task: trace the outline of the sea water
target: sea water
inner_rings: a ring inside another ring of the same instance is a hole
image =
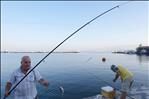
[[[94,95],[99,94],[100,92],[101,87],[106,86],[110,86],[115,87],[120,90],[120,79],[115,83],[112,82],[113,79],[115,75],[114,74],[110,69],[110,66],[113,64],[117,65],[121,65],[125,67],[134,73],[134,77],[135,83],[134,81],[133,87],[138,87],[141,85],[145,85],[143,86],[149,87],[149,71],[148,73],[149,67],[149,56],[138,56],[134,54],[132,55],[124,54],[102,53],[54,53],[49,56],[36,68],[40,73],[44,79],[48,80],[50,82],[50,86],[47,89],[42,86],[43,85],[37,84],[37,89],[39,97],[39,99],[79,99],[84,97],[88,97]],[[1,97],[3,97],[5,85],[9,78],[12,72],[16,69],[20,67],[20,60],[23,55],[28,55],[31,57],[32,61],[32,66],[35,66],[37,62],[38,62],[48,53],[1,53]],[[60,90],[60,86],[64,88],[64,93],[62,94]],[[106,62],[102,62],[102,57],[106,58]],[[11,99],[12,96],[11,96],[7,99]]]

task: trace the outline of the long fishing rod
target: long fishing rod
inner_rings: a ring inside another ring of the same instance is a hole
[[[30,70],[20,81],[16,84],[15,85],[12,89],[9,90],[8,94],[11,94],[12,91],[26,78],[29,74],[30,73],[43,61],[45,60],[43,59],[45,59],[51,54],[60,46],[71,37],[83,28],[98,18],[107,13],[115,9],[120,7],[121,6],[126,4],[128,3],[123,3],[121,4],[116,6],[111,8],[111,9],[108,10],[102,13],[91,20],[89,21],[78,29],[69,36],[66,38],[61,42],[53,49],[44,57]],[[3,99],[6,99],[6,97],[5,95]]]

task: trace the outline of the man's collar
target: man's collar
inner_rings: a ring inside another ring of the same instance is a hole
[[[22,66],[20,66],[20,69],[19,69],[21,73],[25,73],[24,72],[22,68]],[[30,71],[31,67],[30,68],[27,72],[28,73]]]

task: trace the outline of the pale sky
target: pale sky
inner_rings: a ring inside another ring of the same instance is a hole
[[[1,1],[1,49],[2,51],[6,50],[11,51],[49,51],[55,47],[59,43],[76,30],[81,26],[93,18],[105,11],[123,2],[119,1]],[[123,6],[108,13],[99,18],[84,28],[62,45],[55,51],[108,51],[128,49],[135,49],[140,43],[143,45],[149,45],[148,37],[149,39],[148,30],[148,25],[149,21],[148,18],[149,12],[148,1],[133,1],[128,4]]]

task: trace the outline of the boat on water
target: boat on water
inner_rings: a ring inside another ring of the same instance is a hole
[[[139,55],[149,55],[149,46],[144,46],[140,45],[140,46],[136,48],[136,54]]]
[[[130,90],[126,99],[149,99],[149,87],[141,86],[137,88],[133,88]],[[95,95],[90,97],[82,98],[85,99],[120,99],[121,93],[120,91],[116,90],[115,93],[115,98],[103,97],[105,96],[101,94],[103,93]]]

